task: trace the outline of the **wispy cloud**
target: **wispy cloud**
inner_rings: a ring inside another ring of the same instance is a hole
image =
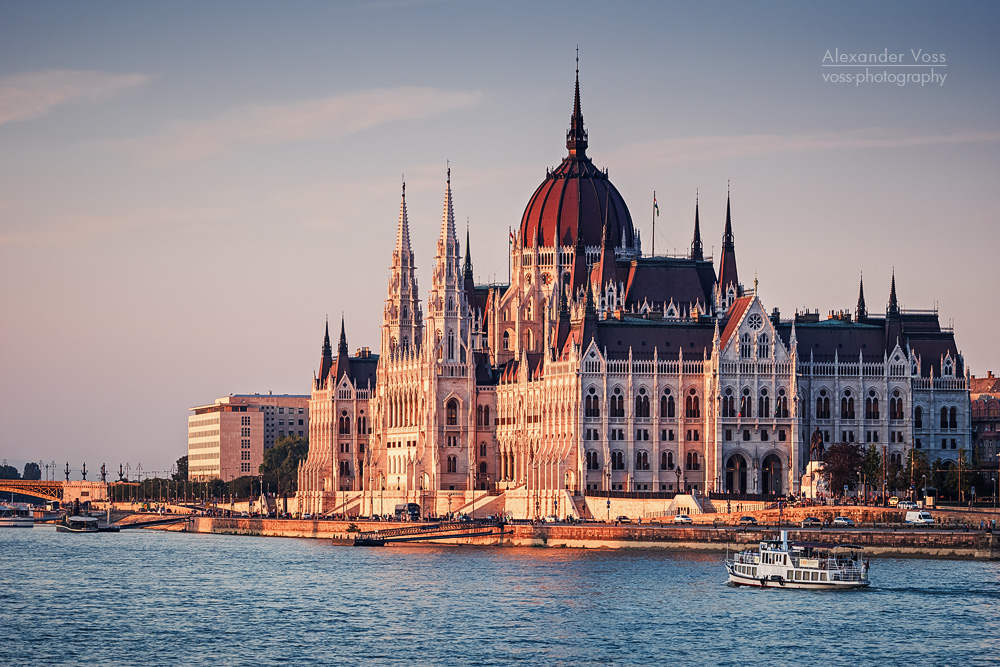
[[[257,145],[273,145],[310,139],[335,139],[391,121],[420,118],[477,105],[484,98],[480,91],[450,91],[433,88],[402,87],[391,89],[375,89],[338,96],[301,100],[278,105],[260,105],[236,108],[209,119],[184,121],[172,124],[162,133],[155,136],[117,142],[115,146],[133,155],[142,162],[150,164],[164,164],[194,161],[218,155],[238,147]]]
[[[630,168],[643,167],[670,167],[772,154],[851,149],[900,148],[934,145],[976,143],[1000,141],[1000,131],[972,131],[943,134],[915,134],[877,128],[865,128],[836,132],[826,131],[781,135],[767,134],[732,136],[703,136],[660,140],[627,145],[607,156],[606,162],[626,165]]]
[[[77,70],[44,70],[0,78],[0,124],[31,119],[44,114],[55,107],[83,99],[94,99],[125,88],[142,84],[150,80],[150,76],[142,74],[121,74],[97,71]]]

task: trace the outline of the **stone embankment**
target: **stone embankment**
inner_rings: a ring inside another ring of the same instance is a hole
[[[579,524],[511,524],[502,537],[453,538],[424,544],[462,544],[572,548],[645,548],[676,550],[724,551],[728,549],[740,549],[764,539],[774,539],[778,533],[775,525],[745,529],[727,525],[618,525],[598,523]],[[1000,542],[995,534],[975,531],[902,528],[806,529],[784,525],[793,541],[858,544],[877,556],[1000,559]],[[330,539],[338,543],[353,543],[353,530],[370,531],[400,526],[396,523],[234,518],[194,517],[189,526],[191,532],[279,537]]]

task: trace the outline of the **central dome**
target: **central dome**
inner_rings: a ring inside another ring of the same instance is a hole
[[[606,221],[611,243],[616,247],[634,248],[637,244],[630,213],[621,195],[609,179],[606,171],[599,170],[586,154],[588,140],[580,107],[579,74],[577,69],[574,108],[566,144],[569,152],[558,168],[548,173],[529,201],[522,217],[520,228],[522,247],[575,246],[580,238],[585,246],[601,246]]]

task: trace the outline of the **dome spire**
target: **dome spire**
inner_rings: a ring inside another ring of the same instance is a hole
[[[588,146],[588,136],[584,126],[580,98],[579,67],[579,49],[577,46],[575,91],[574,104],[570,127],[567,133],[567,137],[566,146],[571,156],[586,157],[585,153]]]

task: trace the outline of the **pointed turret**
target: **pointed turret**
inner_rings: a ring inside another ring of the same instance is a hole
[[[344,316],[342,315],[341,329],[337,355],[335,362],[334,373],[334,382],[338,382],[345,374],[349,374],[349,355],[347,343]]]
[[[894,316],[899,315],[899,308],[896,290],[894,272],[894,268],[892,274],[891,289],[887,311],[887,315],[892,315]]]
[[[859,286],[859,294],[856,312],[856,321],[860,322],[867,320],[868,314],[864,295],[863,282],[863,275],[862,273]]]
[[[698,197],[696,193],[696,205],[693,240],[691,246],[690,259],[700,261],[704,259],[703,250],[703,246],[700,229],[699,207]]]
[[[316,380],[317,388],[323,388],[333,364],[332,349],[330,340],[328,318],[325,325],[325,332],[321,355],[321,359]]]
[[[588,144],[588,135],[584,127],[580,98],[579,67],[579,57],[577,53],[575,91],[574,104],[570,127],[567,133],[567,137],[566,146],[571,156],[576,156],[580,158],[585,158]]]
[[[426,347],[426,355],[430,358],[448,361],[458,361],[468,345],[470,319],[467,314],[470,305],[465,291],[465,279],[462,273],[460,250],[455,228],[454,212],[449,167],[447,171],[447,177],[440,236],[437,243],[437,251],[432,277],[432,284],[428,299],[426,330],[433,333],[435,345]]]
[[[343,355],[347,355],[348,351],[345,327],[345,320],[342,314],[342,319],[340,335],[338,346],[338,356]]]
[[[406,350],[420,348],[422,336],[422,319],[414,258],[410,243],[404,181],[402,188],[402,192],[395,247],[393,253],[393,263],[390,269],[388,295],[384,311],[382,333],[382,354],[387,355],[399,348]]]
[[[723,295],[727,295],[730,287],[734,285],[738,296],[740,290],[737,269],[734,239],[732,230],[731,211],[731,199],[727,193],[727,208],[725,228],[722,247],[722,254],[720,266],[719,282]]]
[[[606,205],[605,212],[605,217],[602,235],[602,247],[600,259],[600,281],[598,287],[598,293],[603,293],[609,283],[613,283],[617,278],[615,245],[613,243],[608,223],[608,209]]]
[[[475,314],[475,284],[473,274],[473,266],[471,257],[470,240],[470,232],[467,224],[467,232],[465,257],[463,271],[464,280],[463,287],[467,303],[471,311]]]

